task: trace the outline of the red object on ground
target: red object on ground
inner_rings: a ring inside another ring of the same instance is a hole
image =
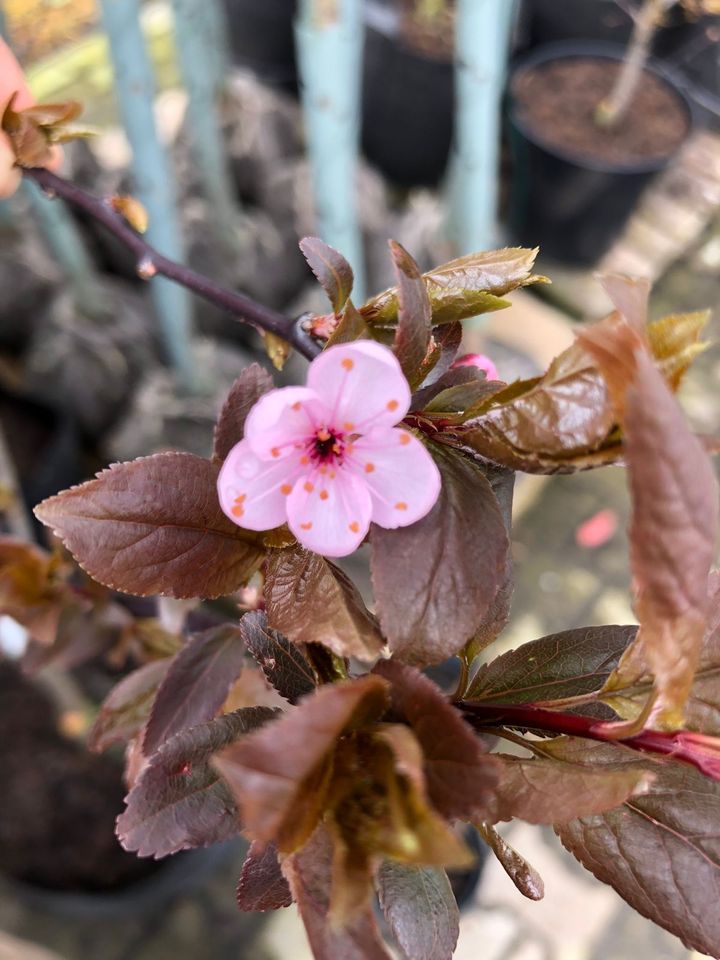
[[[604,509],[579,525],[576,531],[575,537],[577,545],[586,549],[594,549],[607,543],[616,533],[618,525],[618,517],[613,509]]]

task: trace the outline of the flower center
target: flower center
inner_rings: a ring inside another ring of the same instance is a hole
[[[317,433],[312,443],[311,455],[316,462],[325,463],[333,462],[337,459],[341,459],[344,449],[343,435],[334,431],[322,428]]]

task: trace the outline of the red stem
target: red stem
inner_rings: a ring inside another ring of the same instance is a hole
[[[707,776],[720,780],[720,742],[716,744],[712,738],[682,730],[668,732],[645,730],[624,739],[616,739],[609,734],[612,724],[582,715],[563,713],[527,705],[486,704],[477,702],[459,701],[454,705],[464,712],[466,720],[479,729],[485,726],[505,726],[578,737],[609,743],[617,743],[641,752],[664,755],[691,765]]]
[[[162,255],[129,226],[122,216],[114,211],[106,201],[91,194],[74,184],[45,169],[39,168],[24,168],[23,175],[36,183],[49,195],[61,197],[66,202],[89,215],[117,238],[136,256],[140,276],[163,275],[223,309],[238,319],[281,337],[308,359],[313,359],[322,349],[302,328],[302,318],[294,319],[275,312],[241,293],[225,288],[208,277]]]

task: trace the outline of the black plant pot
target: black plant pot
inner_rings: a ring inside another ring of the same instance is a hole
[[[446,170],[452,140],[455,97],[454,67],[451,62],[429,58],[405,45],[398,33],[398,20],[390,6],[372,1],[366,8],[366,32],[363,75],[362,129],[361,136],[362,150],[368,160],[397,185],[407,187],[436,185]]]
[[[523,71],[562,59],[595,58],[622,59],[623,48],[612,44],[569,42],[548,45],[531,53],[517,63],[512,75],[508,98],[507,125],[513,163],[513,173],[508,214],[508,228],[514,242],[530,246],[539,245],[543,254],[557,261],[578,266],[592,266],[607,251],[626,223],[640,196],[656,175],[668,165],[676,150],[661,157],[630,163],[612,163],[587,155],[580,154],[548,140],[541,131],[532,129],[520,118],[512,97],[512,80]],[[693,127],[694,113],[688,99],[667,70],[654,63],[647,67],[672,88],[687,115],[688,134]]]
[[[227,18],[230,50],[235,64],[249,68],[261,79],[267,83],[293,92],[297,92],[297,75],[294,30],[297,0],[223,0]]]

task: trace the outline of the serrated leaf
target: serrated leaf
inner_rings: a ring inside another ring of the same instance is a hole
[[[494,807],[494,796],[500,775],[494,757],[488,754],[486,745],[472,730],[435,684],[415,669],[387,659],[376,666],[373,672],[391,683],[391,701],[393,713],[403,717],[413,731],[421,747],[428,795],[434,808],[450,820],[489,819]]]
[[[342,310],[352,291],[353,283],[353,271],[347,260],[336,250],[316,237],[305,237],[299,241],[300,248],[313,272],[329,299],[335,313],[339,314]]]
[[[533,867],[489,824],[484,823],[478,825],[478,830],[485,841],[490,847],[504,870],[521,894],[531,900],[538,901],[544,897],[544,883],[541,877]]]
[[[396,657],[404,662],[423,666],[440,662],[456,654],[472,636],[485,617],[505,577],[509,543],[499,504],[488,480],[480,468],[466,456],[445,446],[429,442],[428,447],[441,471],[442,485],[438,501],[427,516],[409,527],[389,531],[374,525],[371,530],[373,584],[381,626]]]
[[[213,762],[238,802],[248,834],[255,840],[275,842],[282,853],[292,852],[302,846],[314,831],[326,801],[329,767],[337,739],[345,732],[380,716],[387,707],[387,683],[379,677],[367,676],[352,681],[325,685],[303,701],[296,709],[281,717],[273,724],[218,754]]]
[[[256,841],[251,844],[243,865],[236,892],[237,903],[241,910],[249,912],[274,910],[289,906],[293,902],[291,892],[280,866],[277,849],[273,843],[261,844]]]
[[[209,845],[235,836],[240,828],[237,810],[229,791],[209,762],[212,753],[227,746],[275,717],[277,712],[265,707],[252,707],[222,716],[182,732],[163,744],[150,760],[127,797],[127,807],[117,820],[117,834],[124,848],[141,856],[162,857],[180,850]]]
[[[714,556],[718,530],[718,489],[711,462],[697,439],[691,433],[675,397],[655,365],[644,339],[629,325],[603,321],[582,332],[580,340],[593,355],[607,380],[615,413],[624,430],[625,459],[633,506],[630,528],[631,562],[640,630],[605,688],[611,694],[651,673],[655,678],[657,701],[650,723],[669,730],[681,727],[705,629],[706,591],[709,570]]]
[[[245,422],[250,411],[260,397],[273,388],[273,380],[269,373],[254,363],[242,371],[234,383],[222,407],[214,432],[213,459],[221,462],[236,444],[243,439]]]
[[[459,258],[423,274],[431,304],[433,326],[460,320],[509,306],[509,302],[501,298],[513,290],[542,279],[530,274],[538,251],[520,248],[507,248],[501,250],[472,254]],[[398,288],[390,288],[367,301],[359,310],[369,326],[388,326],[398,322]]]
[[[415,386],[422,380],[422,376],[418,377],[427,354],[431,335],[431,307],[426,284],[415,261],[403,247],[394,241],[390,241],[390,250],[397,278],[398,317],[393,346],[393,350],[399,361],[404,374],[411,386]]]
[[[144,734],[143,750],[146,755],[150,755],[172,736],[188,728],[214,717],[223,705],[233,684],[241,673],[245,659],[245,647],[243,633],[238,625],[224,624],[193,635],[174,658],[159,688]]]
[[[720,955],[720,914],[716,908],[720,891],[720,841],[717,828],[717,814],[720,807],[720,784],[702,775],[684,764],[650,761],[627,752],[627,761],[652,771],[656,778],[647,794],[630,799],[609,811],[573,821],[555,828],[564,846],[600,880],[611,885],[638,912],[680,938],[687,947],[714,956]],[[595,744],[586,746],[588,759],[602,770],[607,763],[613,764],[617,747]]]
[[[281,696],[293,704],[306,695],[313,692],[317,685],[317,679],[311,665],[300,649],[289,642],[282,634],[268,626],[267,617],[264,612],[257,611],[244,615],[240,625],[247,650],[260,666],[267,680]]]
[[[616,626],[585,627],[546,636],[504,654],[479,669],[466,693],[466,699],[487,702],[518,704],[557,701],[588,694],[601,689],[624,651],[637,632],[637,626]]]
[[[60,538],[87,574],[109,587],[136,595],[164,594],[180,598],[215,597],[235,591],[255,572],[265,555],[256,535],[233,524],[220,509],[216,486],[219,466],[189,453],[164,453],[109,467],[92,480],[47,499],[34,509],[37,517]]]
[[[158,689],[171,663],[171,658],[163,658],[146,664],[124,677],[113,689],[103,703],[93,725],[88,734],[87,744],[90,750],[100,752],[117,743],[124,743],[139,735],[148,719]]]
[[[518,818],[533,824],[557,824],[579,817],[592,815],[613,808],[629,797],[646,792],[652,779],[646,770],[635,763],[628,763],[624,749],[618,751],[615,764],[609,763],[601,769],[585,759],[586,741],[563,737],[553,740],[533,743],[532,748],[536,755],[531,759],[495,754],[502,766],[496,797],[498,821],[507,821]]]
[[[386,951],[370,907],[339,930],[330,920],[330,892],[333,874],[333,849],[327,830],[320,826],[303,849],[283,862],[282,868],[300,912],[315,960],[391,960],[390,954]]]
[[[385,861],[378,872],[377,883],[380,904],[394,937],[407,960],[451,960],[456,945],[459,932],[459,911],[445,871],[436,867],[421,867]]]
[[[268,624],[297,644],[318,643],[327,647],[339,656],[354,657],[366,661],[375,660],[384,643],[374,618],[368,611],[359,593],[350,579],[336,566],[322,557],[298,546],[271,554],[268,560],[265,585],[265,596]]]

